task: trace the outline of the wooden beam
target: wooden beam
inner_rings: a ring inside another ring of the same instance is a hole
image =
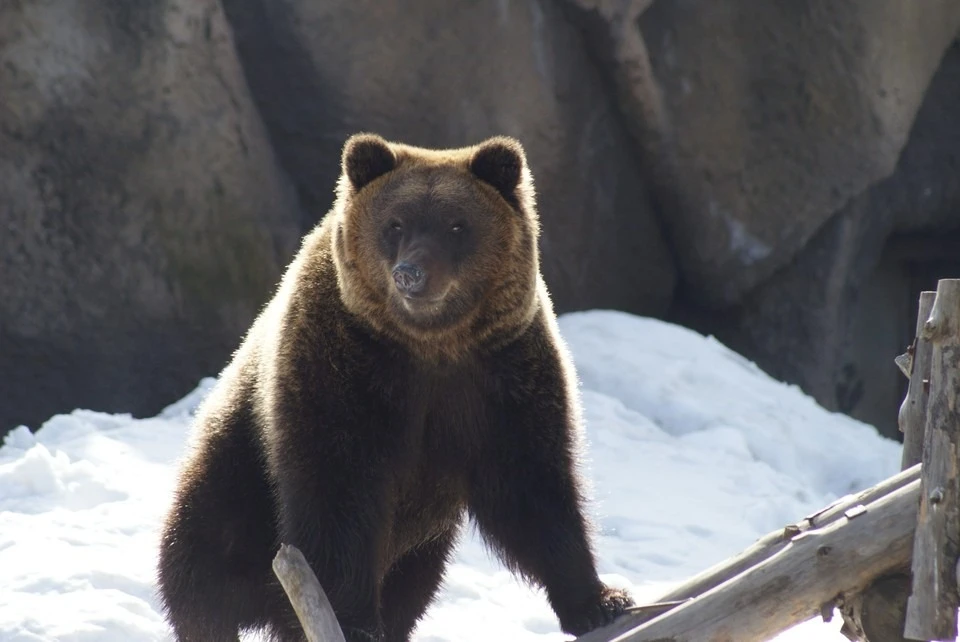
[[[845,532],[855,535],[866,525],[878,531],[865,536],[865,542],[845,541],[844,545],[862,545],[880,559],[863,560],[862,569],[872,579],[909,566],[909,545],[901,555],[902,536],[911,539],[916,520],[916,504],[918,496],[920,469],[917,465],[855,495],[848,495],[797,523],[768,534],[742,553],[698,575],[661,597],[657,602],[682,601],[661,615],[662,610],[638,610],[605,627],[581,636],[577,642],[608,642],[612,640],[647,640],[647,625],[667,618],[682,627],[691,612],[689,606],[709,596],[712,604],[717,594],[729,591],[729,601],[725,607],[735,619],[766,621],[778,627],[784,620],[769,616],[763,608],[774,608],[771,603],[757,611],[743,592],[753,591],[755,581],[770,580],[768,588],[775,592],[784,581],[799,581],[798,587],[813,590],[801,579],[780,576],[783,564],[797,564],[796,571],[800,575],[804,564],[810,564],[811,577],[817,580],[822,574],[818,567],[828,567],[827,559],[843,559],[845,554],[815,555],[812,561],[807,558],[809,541],[829,535],[832,539],[837,528],[856,528]],[[832,586],[822,586],[820,592],[797,593],[796,598],[782,603],[787,623],[784,628],[819,614],[821,606],[829,606],[839,591],[853,596],[848,587],[858,573],[846,567],[840,574],[847,579]],[[832,594],[794,622],[798,605],[809,606],[825,591]],[[906,516],[901,515],[904,492],[914,498]],[[678,640],[710,640],[714,638],[697,636],[705,631],[701,629],[695,636],[674,638]],[[729,639],[747,642],[753,639],[735,636]],[[628,637],[637,632],[644,632],[642,637]],[[665,634],[664,641],[669,642],[675,639]],[[693,614],[703,614],[698,606]],[[867,584],[859,584],[854,588],[861,589]],[[666,631],[661,624],[657,630]],[[827,541],[826,546],[837,546]],[[881,547],[879,553],[872,548]]]
[[[910,639],[952,641],[957,639],[957,609],[960,604],[957,582],[957,564],[960,553],[960,499],[958,495],[958,444],[960,440],[960,279],[939,280],[932,312],[923,329],[922,337],[932,344],[930,386],[925,429],[921,480],[922,488],[912,565],[913,577],[912,594],[908,601],[905,636]]]
[[[907,393],[900,408],[898,420],[900,430],[904,435],[904,441],[902,457],[902,468],[908,468],[921,462],[922,458],[930,379],[932,348],[930,341],[923,337],[923,328],[932,311],[936,292],[926,291],[920,293],[915,340],[907,354],[900,357],[909,357],[910,370],[907,374],[910,381]]]
[[[765,642],[780,632],[821,614],[829,619],[834,606],[843,604],[844,596],[855,595],[875,580],[909,564],[915,526],[920,480],[915,481],[824,527],[800,533],[791,538],[789,545],[778,553],[697,597],[621,635],[592,638],[609,642]]]
[[[329,601],[315,574],[300,550],[291,545],[282,544],[272,563],[272,567],[294,609],[309,642],[345,642],[344,635]]]

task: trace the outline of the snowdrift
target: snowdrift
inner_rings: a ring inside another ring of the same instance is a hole
[[[572,350],[581,380],[587,424],[588,457],[583,466],[592,484],[601,574],[607,582],[631,588],[638,600],[653,599],[671,585],[744,548],[760,536],[825,505],[837,497],[874,484],[899,470],[900,445],[878,435],[876,429],[845,416],[825,411],[796,388],[776,381],[717,341],[673,325],[616,312],[594,311],[562,315],[559,325]],[[214,381],[206,378],[197,389],[153,418],[138,419],[83,410],[51,418],[33,435],[25,426],[10,432],[0,450],[0,641],[124,642],[172,639],[158,608],[154,578],[158,527],[169,500],[177,462],[186,444],[192,412]],[[543,594],[516,581],[484,550],[475,532],[467,530],[438,601],[421,624],[415,638],[421,642],[501,640],[541,642],[565,640]],[[808,622],[776,639],[843,642],[837,617],[832,623]]]

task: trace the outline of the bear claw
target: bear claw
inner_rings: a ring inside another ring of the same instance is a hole
[[[633,600],[625,590],[608,587],[603,587],[599,595],[583,606],[571,617],[565,618],[561,626],[566,633],[578,636],[593,630],[610,624],[630,607],[635,605]]]

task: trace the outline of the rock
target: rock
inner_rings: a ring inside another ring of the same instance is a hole
[[[898,439],[897,414],[907,383],[893,361],[913,339],[920,290],[936,290],[936,280],[960,275],[960,186],[957,181],[960,134],[955,115],[960,111],[960,44],[955,43],[948,51],[935,75],[894,173],[857,196],[823,226],[793,260],[743,299],[742,303],[721,314],[707,309],[681,310],[676,317],[705,332],[712,332],[778,379],[795,383],[828,409],[844,412],[878,427],[882,434]]]
[[[713,309],[734,304],[794,258],[833,215],[849,201],[892,173],[932,74],[960,26],[960,4],[946,0],[909,4],[896,0],[858,0],[844,3],[693,0],[657,1],[568,0],[598,58],[605,62],[627,121],[654,177],[658,199],[665,203],[662,219],[678,260],[685,299]]]
[[[896,210],[896,233],[901,234],[932,232],[941,234],[949,230],[960,230],[960,128],[957,116],[960,111],[960,40],[956,40],[948,50],[930,85],[910,136],[909,142],[901,156],[896,179],[898,187],[890,196],[894,201],[888,205]]]
[[[851,367],[847,357],[851,336],[850,332],[859,294],[876,268],[886,239],[893,226],[893,212],[876,210],[880,192],[872,190],[857,198],[824,225],[794,259],[746,296],[739,305],[720,312],[700,307],[692,315],[688,309],[684,321],[703,332],[714,334],[724,343],[753,361],[774,378],[797,385],[825,408],[854,415],[865,395],[863,372]],[[902,378],[892,360],[899,352],[893,350],[887,358],[889,374]],[[889,320],[889,316],[874,317],[874,325]],[[895,410],[889,417],[895,427],[897,414]]]
[[[83,408],[150,416],[196,386],[201,377],[217,373],[271,291],[299,240],[298,207],[295,194],[280,170],[247,89],[225,18],[216,0],[131,0],[127,2],[88,0],[43,0],[0,4],[0,286],[0,434],[22,423],[34,428],[55,413]]]
[[[335,3],[306,0],[224,0],[250,85],[283,164],[296,181],[312,223],[327,210],[337,174],[340,147],[347,136],[362,129],[415,145],[443,147],[471,144],[496,133],[515,136],[525,145],[538,187],[543,233],[544,272],[558,309],[615,308],[646,314],[662,314],[671,301],[675,278],[673,264],[656,221],[642,170],[595,66],[558,5],[548,0],[453,3],[448,2],[386,3],[369,0]]]

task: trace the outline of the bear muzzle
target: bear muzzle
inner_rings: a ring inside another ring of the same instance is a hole
[[[425,271],[420,266],[405,262],[401,262],[394,267],[392,274],[395,285],[399,293],[406,297],[416,297],[424,292],[427,280]]]

